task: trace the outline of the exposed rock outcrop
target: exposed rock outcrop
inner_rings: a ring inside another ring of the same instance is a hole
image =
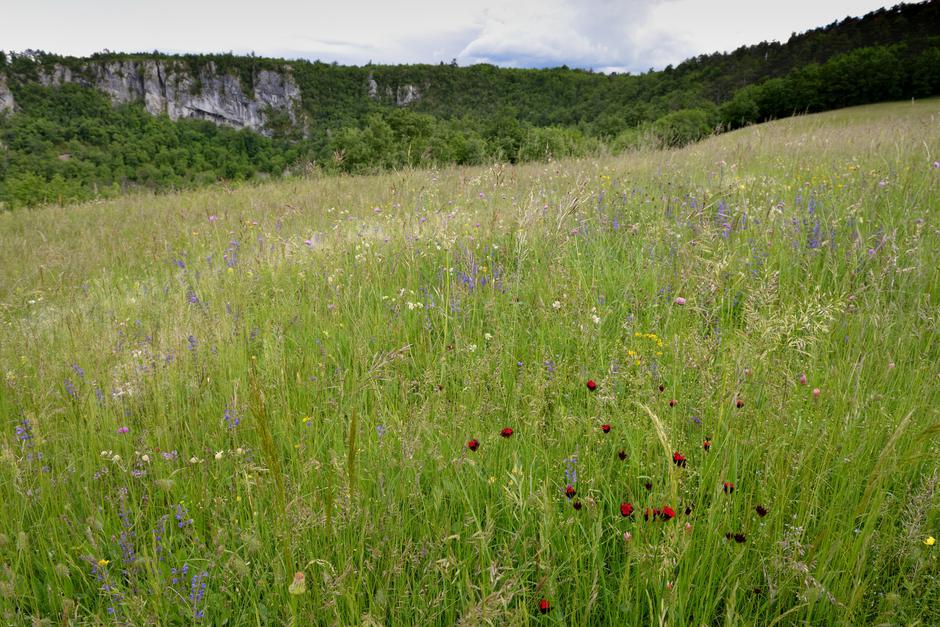
[[[14,110],[15,102],[13,95],[6,82],[6,77],[0,72],[0,113]]]
[[[293,79],[290,68],[285,65],[281,71],[261,70],[253,73],[253,89],[247,94],[239,77],[218,70],[214,63],[208,62],[194,76],[184,64],[160,60],[124,60],[102,63],[89,62],[79,74],[57,64],[51,71],[41,73],[39,79],[44,86],[54,86],[69,83],[91,85],[108,94],[115,104],[142,102],[148,112],[155,115],[165,114],[174,120],[185,118],[205,119],[219,124],[266,133],[266,113],[269,107],[275,111],[286,112],[294,124],[302,116],[300,90]]]

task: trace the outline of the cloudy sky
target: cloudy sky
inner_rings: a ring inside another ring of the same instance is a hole
[[[39,49],[63,54],[84,55],[97,51],[232,52],[339,62],[344,64],[383,63],[435,63],[455,59],[462,65],[484,62],[517,67],[542,67],[563,65],[606,71],[644,71],[652,67],[658,69],[697,54],[726,50],[765,40],[786,40],[791,34],[897,3],[874,0],[533,0],[406,0],[396,1],[356,0],[251,0],[1,0],[0,50]]]

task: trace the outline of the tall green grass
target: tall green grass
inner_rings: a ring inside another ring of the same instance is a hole
[[[677,151],[643,153],[617,159],[330,178],[0,214],[0,499],[0,615],[5,623],[250,624],[907,624],[940,622],[938,547],[924,542],[940,533],[938,310],[940,303],[940,100],[852,109],[753,127]],[[643,521],[646,508],[675,509],[674,520]],[[296,571],[307,576],[303,595],[287,592]]]

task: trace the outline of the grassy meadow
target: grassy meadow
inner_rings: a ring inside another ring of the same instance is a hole
[[[5,624],[409,625],[644,624],[938,624],[940,612],[940,395],[940,99],[850,109],[750,127],[677,150],[580,161],[308,179],[0,213],[0,620]]]

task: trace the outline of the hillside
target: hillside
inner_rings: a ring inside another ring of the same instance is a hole
[[[625,151],[644,144],[681,145],[716,131],[771,119],[859,104],[940,95],[940,0],[881,10],[797,35],[782,43],[763,43],[724,54],[703,55],[672,68],[640,75],[607,75],[565,68],[522,70],[488,66],[425,65],[348,67],[324,63],[226,55],[99,54],[86,59],[35,52],[0,54],[0,117],[0,203],[11,207],[114,195],[131,188],[177,189],[219,180],[239,180],[315,171],[364,172],[413,166],[527,161]]]
[[[734,624],[933,624],[940,621],[940,478],[938,474],[940,249],[940,99],[856,107],[751,126],[673,150],[643,149],[614,157],[285,180],[0,212],[0,477],[0,620],[6,624],[555,624],[669,625]]]

